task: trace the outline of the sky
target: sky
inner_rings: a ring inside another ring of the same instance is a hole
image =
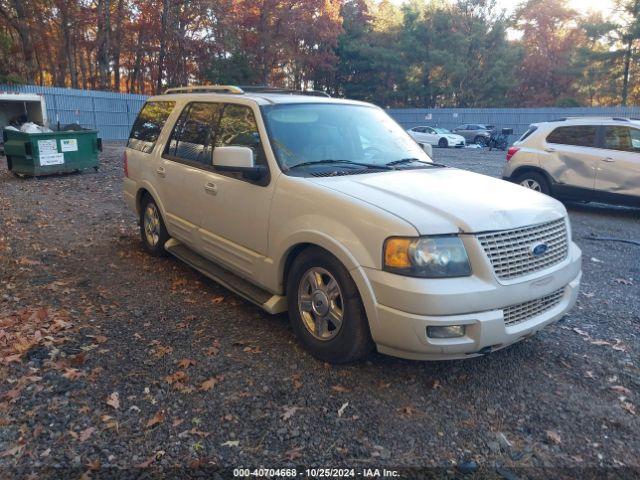
[[[586,13],[590,11],[601,12],[609,15],[613,10],[613,0],[569,0],[567,5],[581,13]],[[513,11],[520,2],[511,0],[497,0],[498,5],[504,8],[509,12]]]

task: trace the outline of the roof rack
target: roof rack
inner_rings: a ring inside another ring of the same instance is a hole
[[[326,92],[318,90],[299,90],[274,87],[259,85],[257,86],[243,86],[237,87],[242,89],[245,93],[269,93],[303,95],[317,96],[321,96],[330,97],[330,95]]]
[[[233,94],[256,93],[270,93],[307,95],[331,97],[328,93],[316,90],[297,90],[273,87],[265,86],[245,86],[223,85],[208,85],[206,86],[189,86],[170,88],[166,89],[164,94],[195,93],[222,93]]]
[[[164,94],[189,93],[220,93],[243,94],[244,92],[241,88],[231,85],[209,85],[205,86],[187,86],[181,87],[169,88],[165,90]]]

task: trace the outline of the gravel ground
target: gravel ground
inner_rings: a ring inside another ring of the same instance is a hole
[[[135,216],[121,202],[121,144],[107,144],[99,172],[21,180],[8,173],[3,159],[0,165],[0,475],[68,478],[160,475],[185,477],[219,467],[273,467],[298,466],[375,468],[438,467],[440,475],[472,472],[469,477],[517,478],[532,477],[594,477],[606,474],[631,478],[639,467],[640,366],[640,247],[630,244],[588,240],[590,234],[640,240],[640,210],[599,205],[568,205],[576,240],[584,252],[584,281],[577,307],[563,320],[526,341],[484,357],[454,362],[412,362],[374,354],[367,362],[337,367],[317,362],[299,347],[284,315],[272,317],[172,258],[154,259],[141,252]],[[436,161],[499,176],[504,152],[435,150]],[[418,470],[408,470],[404,476],[418,477]]]

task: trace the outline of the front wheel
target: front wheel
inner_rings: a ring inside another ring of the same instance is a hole
[[[548,180],[541,174],[537,172],[527,172],[516,176],[515,182],[524,187],[548,195],[550,194],[550,188]]]
[[[150,254],[157,257],[164,256],[166,253],[164,246],[168,240],[169,236],[167,231],[158,206],[151,196],[146,195],[142,201],[140,217],[140,231],[143,248]]]
[[[441,148],[448,148],[449,145],[447,139],[443,138],[441,138],[440,140],[439,138],[438,146]]]
[[[288,275],[287,288],[287,298],[290,318],[293,329],[300,341],[311,354],[320,360],[332,363],[345,363],[361,359],[367,356],[373,348],[368,322],[357,288],[349,273],[337,259],[324,250],[312,248],[301,253],[295,260]]]

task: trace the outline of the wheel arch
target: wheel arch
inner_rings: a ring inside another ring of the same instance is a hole
[[[514,181],[520,176],[524,174],[532,172],[537,173],[543,176],[548,182],[551,189],[552,189],[555,182],[552,178],[547,171],[537,166],[531,165],[523,165],[516,168],[512,174],[510,178]]]

